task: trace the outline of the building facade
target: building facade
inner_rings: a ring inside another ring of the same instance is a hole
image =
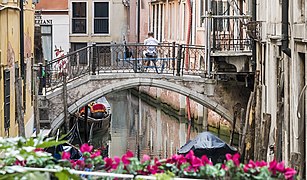
[[[56,58],[56,50],[59,50],[65,53],[69,52],[70,47],[69,40],[69,26],[70,22],[69,17],[68,0],[55,0],[51,1],[45,0],[40,0],[36,7],[35,24],[37,29],[36,33],[40,34],[40,37],[37,38],[41,38],[42,52],[43,59],[49,61]]]
[[[234,79],[243,82],[247,79],[252,79],[252,74],[254,69],[252,61],[252,50],[250,38],[247,33],[247,24],[251,18],[251,1],[235,0],[236,1],[220,0],[194,0],[188,1],[184,0],[180,1],[173,0],[163,1],[156,0],[152,1],[143,1],[131,0],[127,8],[129,16],[128,17],[128,42],[138,42],[142,43],[147,37],[147,33],[150,31],[154,32],[154,37],[162,43],[170,43],[198,45],[207,50],[206,53],[198,56],[186,66],[190,66],[198,68],[206,67],[210,73],[214,73],[216,79],[230,80]],[[174,108],[180,105],[179,109],[184,110],[187,105],[186,97],[179,94],[173,94],[165,90],[154,90],[157,88],[149,88],[154,95],[156,91],[169,95],[165,97],[165,103],[170,102]],[[192,113],[200,123],[205,122],[201,119],[205,119],[208,113],[207,109],[196,103],[192,102]],[[148,92],[147,87],[143,90]]]
[[[99,44],[109,44],[112,42],[123,42],[127,33],[126,8],[122,1],[116,0],[69,0],[68,4],[69,8],[70,25],[69,38],[71,50],[73,51],[94,43]]]
[[[270,114],[271,121],[269,145],[276,148],[271,152],[268,152],[268,156],[272,158],[274,157],[279,160],[284,160],[287,164],[297,168],[301,177],[306,177],[306,149],[307,145],[306,140],[307,136],[306,131],[306,119],[307,115],[306,102],[306,92],[305,90],[307,82],[306,76],[307,71],[306,62],[307,23],[307,4],[305,0],[273,0],[269,1],[263,0],[257,2],[256,20],[260,27],[257,39],[257,69],[260,73],[259,78],[259,83],[261,98],[261,109],[260,113],[262,121],[265,115]]]
[[[16,79],[21,76],[20,59],[20,8],[17,1],[9,0],[0,1],[0,60],[0,100],[1,104],[0,113],[0,136],[4,137],[11,136],[18,136],[18,124],[16,116],[17,108],[16,99],[21,97],[22,103],[22,110],[24,114],[23,120],[24,119],[25,134],[28,138],[33,132],[33,128],[34,120],[33,116],[32,91],[32,65],[34,45],[34,7],[31,0],[24,2],[24,71],[22,83],[22,93],[16,91]]]

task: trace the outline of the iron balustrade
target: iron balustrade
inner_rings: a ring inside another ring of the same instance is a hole
[[[156,57],[147,57],[145,53],[148,47],[143,44],[137,44],[126,43],[122,44],[94,44],[63,55],[49,62],[47,62],[42,66],[40,72],[44,71],[44,76],[41,81],[44,81],[44,87],[46,92],[52,90],[61,86],[63,82],[63,78],[66,78],[68,82],[86,75],[93,75],[105,73],[152,73],[167,74],[176,76],[189,75],[202,75],[206,76],[207,67],[204,59],[206,50],[205,50],[204,46],[192,45],[181,45],[173,43],[162,43],[156,46]]]

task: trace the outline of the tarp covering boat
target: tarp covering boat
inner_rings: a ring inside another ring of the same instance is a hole
[[[180,154],[186,154],[191,150],[193,150],[195,155],[196,156],[200,158],[204,155],[211,159],[212,162],[215,163],[223,162],[226,158],[226,154],[233,154],[237,153],[237,149],[233,147],[230,146],[222,140],[213,134],[209,132],[205,132],[201,133],[196,137],[192,140],[188,141],[185,145],[180,148],[178,152]]]

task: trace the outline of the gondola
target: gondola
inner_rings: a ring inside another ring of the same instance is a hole
[[[105,99],[104,102],[100,101],[101,98],[96,101],[91,103],[86,106],[83,107],[78,113],[77,119],[79,123],[79,129],[82,134],[85,130],[84,121],[87,121],[87,128],[88,126],[87,132],[92,133],[96,131],[105,132],[109,129],[110,125],[111,118],[110,107],[107,101]],[[85,107],[89,108],[87,110],[87,118],[85,117],[86,115],[85,111],[86,111]]]

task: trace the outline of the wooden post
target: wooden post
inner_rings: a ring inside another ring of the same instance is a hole
[[[241,140],[240,145],[240,150],[241,154],[244,154],[245,148],[245,141],[246,135],[249,125],[249,119],[251,108],[251,104],[253,100],[254,96],[254,94],[255,93],[251,92],[247,106],[247,108],[245,116],[245,123],[243,131]]]
[[[246,161],[250,159],[254,159],[254,151],[255,133],[255,102],[255,98],[253,97],[251,104],[251,108],[249,114],[248,122],[249,124],[248,134],[246,138],[247,139],[246,148],[246,154],[245,159]]]
[[[207,107],[203,107],[203,124],[202,122],[203,126],[204,131],[208,131],[208,108]]]
[[[64,114],[64,118],[65,128],[66,134],[69,130],[69,126],[70,128],[69,123],[68,114],[67,99],[67,82],[66,75],[63,71],[63,98]]]
[[[261,132],[262,136],[261,140],[262,144],[262,148],[260,152],[260,156],[259,159],[261,160],[265,160],[266,162],[267,158],[267,153],[269,142],[269,136],[271,124],[271,114],[268,114],[264,113],[263,116],[263,122]]]
[[[240,117],[240,128],[239,132],[240,130],[239,134],[240,132],[239,136],[239,140],[238,147],[241,147],[241,144],[243,132],[244,124],[245,124],[244,117],[244,112],[245,112],[244,108],[241,108]]]
[[[236,125],[237,117],[238,112],[234,109],[234,113],[233,120],[232,129],[230,137],[230,141],[229,143],[232,147],[234,135]]]
[[[261,86],[257,85],[256,92],[256,102],[255,111],[255,133],[254,152],[254,156],[255,160],[260,160],[259,155],[260,157],[261,143],[261,135],[260,131],[261,129]]]
[[[38,75],[37,77],[38,73],[37,75],[38,69],[36,68],[34,68],[33,74],[34,82],[35,80],[34,85],[34,97],[33,102],[34,100],[33,104],[34,108],[34,119],[36,131],[36,136],[38,136],[40,132],[40,123],[38,101],[39,82]]]
[[[84,135],[85,143],[89,142],[88,141],[88,105],[85,105],[85,109],[84,122]]]
[[[22,95],[21,97],[22,91],[22,82],[21,77],[18,77],[15,82],[16,92],[16,102],[17,108],[16,106],[17,115],[18,129],[18,135],[24,137],[25,137],[25,133],[24,120],[24,113],[22,105]]]

